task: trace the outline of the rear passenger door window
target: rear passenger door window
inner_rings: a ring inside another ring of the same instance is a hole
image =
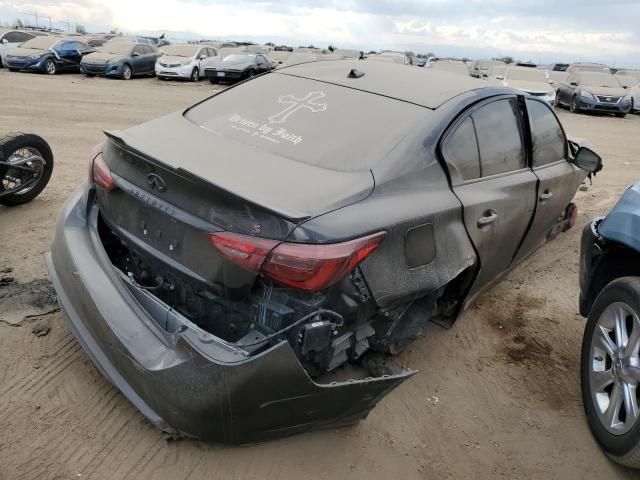
[[[567,154],[567,143],[565,135],[561,126],[550,107],[543,103],[538,101],[526,100],[526,104],[531,132],[532,142],[532,154],[533,168],[562,160],[566,160]]]
[[[522,133],[518,117],[519,108],[515,99],[494,101],[481,107],[472,114],[476,132],[480,157],[482,177],[500,174],[521,169],[526,166]]]
[[[480,161],[477,143],[472,117],[467,117],[446,140],[443,146],[442,153],[450,167],[454,169],[456,174],[460,176],[463,181],[477,179],[480,175]]]

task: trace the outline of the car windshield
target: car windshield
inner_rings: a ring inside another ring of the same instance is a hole
[[[25,42],[20,45],[20,48],[32,49],[41,50],[46,50],[52,48],[59,40],[59,38],[45,37],[36,37]]]
[[[532,68],[525,68],[521,69],[510,69],[507,74],[507,78],[511,80],[521,81],[540,82],[546,83],[546,79],[544,74],[542,71]]]
[[[193,45],[185,44],[183,45],[178,44],[174,45],[170,45],[163,48],[164,54],[169,56],[188,57],[193,57],[196,53],[196,51],[202,47],[199,45]]]
[[[223,59],[223,63],[230,64],[249,63],[254,61],[257,55],[249,54],[231,54]]]
[[[590,73],[580,73],[580,79],[582,84],[588,86],[605,87],[609,87],[620,88],[621,84],[619,80],[613,75],[604,73]]]
[[[126,55],[130,54],[135,44],[128,42],[116,41],[118,42],[111,42],[111,41],[99,48],[100,52],[112,54]]]

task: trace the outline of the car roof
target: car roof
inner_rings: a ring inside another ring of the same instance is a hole
[[[277,74],[301,77],[342,86],[392,98],[432,109],[436,109],[451,99],[462,94],[487,87],[487,82],[462,75],[438,71],[431,71],[421,68],[415,68],[393,63],[379,62],[366,62],[355,60],[337,60],[320,62],[306,63],[279,68]],[[357,78],[348,78],[353,68],[364,75]]]

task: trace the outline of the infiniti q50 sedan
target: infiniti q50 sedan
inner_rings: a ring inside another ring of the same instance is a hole
[[[59,217],[52,249],[45,260],[71,330],[100,369],[151,422],[164,430],[214,441],[249,443],[309,430],[351,424],[365,417],[378,401],[415,373],[411,370],[392,371],[383,356],[399,353],[420,335],[428,321],[450,326],[463,308],[498,276],[575,222],[574,193],[585,177],[602,167],[598,155],[570,141],[549,105],[539,99],[468,77],[386,63],[342,60],[287,66],[219,93],[189,108],[123,131],[111,131],[90,157],[90,179],[67,203]],[[362,378],[346,377],[367,368]]]

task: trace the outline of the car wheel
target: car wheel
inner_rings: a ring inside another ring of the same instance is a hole
[[[640,468],[640,402],[639,398],[640,368],[640,277],[624,277],[616,280],[607,285],[597,297],[589,315],[582,344],[581,365],[581,376],[582,394],[587,420],[593,435],[603,450],[613,461],[629,467]]]
[[[55,63],[52,59],[47,59],[44,66],[44,72],[49,75],[55,75],[57,72],[57,67]]]
[[[122,72],[122,79],[125,80],[130,80],[132,76],[132,70],[129,64],[124,64]]]
[[[578,101],[576,96],[573,96],[571,102],[570,107],[570,111],[573,113],[580,113],[580,108],[578,104]]]
[[[197,67],[194,67],[194,68],[191,74],[190,79],[193,82],[198,82],[200,78],[199,75],[199,71]]]
[[[619,113],[615,113],[616,117],[621,118],[625,118],[627,114],[628,113],[621,112]]]
[[[213,78],[209,80],[211,84],[217,84],[220,82],[216,79],[213,79]]]
[[[9,69],[8,67],[9,71],[14,72],[18,72],[19,70],[20,69],[12,68],[9,67]]]
[[[553,106],[555,108],[559,108],[560,104],[559,99],[559,93],[560,92],[556,91],[556,95],[554,99]]]
[[[0,170],[0,193],[7,194],[0,197],[0,203],[9,206],[14,206],[29,202],[34,198],[45,188],[52,174],[54,158],[51,149],[45,140],[35,134],[13,133],[0,139],[0,160],[10,165]],[[32,172],[12,168],[10,164],[14,164],[31,168]]]

